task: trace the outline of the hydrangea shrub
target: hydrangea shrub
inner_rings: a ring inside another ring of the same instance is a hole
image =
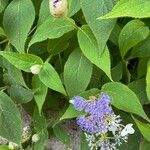
[[[61,126],[62,121],[74,120],[82,134],[80,138],[81,141],[79,146],[81,150],[128,150],[126,149],[135,150],[149,150],[150,144],[150,61],[150,34],[149,30],[150,24],[150,1],[148,0],[49,0],[0,0],[0,86],[0,149],[27,149],[44,150],[50,136],[55,136],[65,144],[68,149],[75,150],[72,146],[72,140],[69,135]],[[32,122],[27,125],[22,114],[21,108],[25,112]]]

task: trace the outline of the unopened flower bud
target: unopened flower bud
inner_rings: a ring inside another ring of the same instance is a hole
[[[10,141],[8,146],[10,150],[11,148],[13,150],[17,148],[19,146],[15,143],[11,142]]]
[[[40,140],[38,139],[40,139],[38,134],[34,134],[32,137],[32,142],[35,143],[38,141]]]
[[[66,15],[67,14],[67,10],[68,8],[67,7],[68,3],[67,5],[67,0],[49,0],[49,6],[51,14],[56,17],[62,17]]]
[[[39,74],[42,66],[37,64],[32,66],[31,65],[30,70],[31,72],[36,75],[37,74]]]

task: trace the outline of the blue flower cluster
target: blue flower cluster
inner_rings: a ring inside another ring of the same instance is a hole
[[[85,111],[86,115],[85,116],[81,116],[77,118],[77,123],[80,127],[83,130],[87,132],[92,134],[95,133],[100,132],[104,132],[104,133],[108,131],[108,125],[106,125],[106,117],[107,115],[111,115],[113,113],[112,109],[110,105],[110,97],[107,95],[103,93],[97,98],[99,99],[95,100],[91,99],[92,100],[87,101],[81,97],[79,96],[74,97],[72,101],[73,104],[75,109],[79,111]]]
[[[122,144],[122,141],[127,142],[128,136],[129,134],[133,134],[134,133],[134,129],[132,128],[133,124],[128,124],[125,126],[121,124],[121,120],[120,116],[115,115],[110,104],[110,98],[107,94],[103,93],[97,98],[95,97],[89,97],[89,100],[85,100],[84,98],[80,96],[76,96],[69,102],[73,104],[73,105],[76,110],[85,112],[85,115],[80,116],[76,118],[77,123],[82,130],[84,131],[86,138],[86,139],[91,150],[95,149],[96,150],[100,147],[101,149],[99,150],[116,150],[118,146]],[[108,136],[111,135],[111,137]]]

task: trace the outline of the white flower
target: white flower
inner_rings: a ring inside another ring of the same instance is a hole
[[[34,134],[32,137],[32,142],[37,143],[35,142],[39,141],[40,138],[38,134]]]
[[[11,148],[13,150],[17,148],[19,146],[15,143],[11,142],[10,141],[8,146],[10,150]]]
[[[39,74],[42,66],[38,64],[36,64],[32,66],[31,65],[30,70],[31,72],[36,75],[37,74]]]
[[[123,130],[121,132],[121,136],[125,136],[129,134],[132,134],[136,131],[132,128],[133,124],[129,123],[131,124],[127,124]]]
[[[65,15],[67,11],[67,7],[68,3],[67,5],[67,0],[49,0],[49,6],[51,14],[56,17],[61,17],[65,16]]]

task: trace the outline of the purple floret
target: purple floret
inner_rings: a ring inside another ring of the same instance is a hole
[[[98,112],[102,112],[104,116],[105,115],[108,114],[112,114],[112,109],[110,105],[110,97],[107,95],[103,93],[99,96],[97,103],[97,110]]]
[[[75,97],[71,100],[71,102],[76,110],[81,111],[86,107],[87,103],[85,100],[86,99],[81,98],[83,97],[77,96]]]
[[[97,132],[97,127],[95,123],[94,125],[94,123],[90,118],[83,116],[81,116],[77,118],[77,123],[83,131],[87,132],[88,133],[93,134]]]
[[[90,114],[94,114],[97,110],[97,101],[93,100],[93,101],[88,102],[85,108],[85,112]]]

